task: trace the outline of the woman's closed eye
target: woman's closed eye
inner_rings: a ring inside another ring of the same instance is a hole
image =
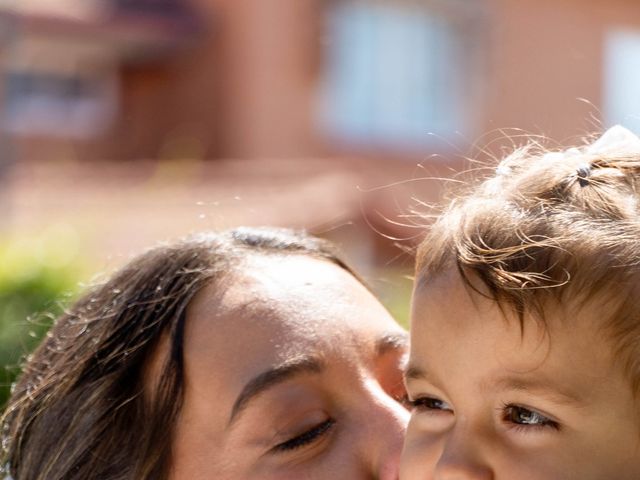
[[[502,417],[503,421],[512,424],[518,428],[530,429],[551,428],[559,430],[560,424],[539,412],[522,406],[510,404],[505,404],[502,408]]]
[[[329,418],[305,431],[283,442],[276,445],[272,450],[277,453],[292,451],[307,446],[311,445],[320,440],[329,433],[335,424],[335,420]]]

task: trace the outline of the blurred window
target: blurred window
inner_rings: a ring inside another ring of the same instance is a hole
[[[610,125],[615,124],[621,124],[635,131],[640,133],[640,31],[622,30],[612,30],[607,34],[605,43],[604,82],[604,110],[605,122]]]
[[[25,71],[27,72],[9,72],[5,78],[5,102],[3,123],[4,129],[14,134],[74,137],[89,137],[98,134],[108,123],[110,119],[109,105],[112,101],[104,80],[91,77]]]
[[[363,148],[380,147],[392,149],[410,149],[421,148],[434,141],[430,134],[450,140],[457,132],[466,132],[470,118],[466,107],[469,75],[467,37],[460,27],[459,16],[452,14],[451,10],[433,9],[429,2],[412,1],[392,2],[348,1],[333,1],[328,8],[324,79],[321,88],[320,123],[326,134],[337,142]]]

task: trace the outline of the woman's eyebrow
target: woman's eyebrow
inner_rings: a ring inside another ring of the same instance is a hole
[[[273,367],[257,375],[246,384],[236,399],[232,408],[228,425],[229,426],[234,423],[238,416],[247,406],[250,402],[265,391],[298,375],[311,373],[318,374],[322,372],[325,368],[323,361],[316,357],[310,356],[300,356]]]
[[[383,335],[378,338],[375,344],[375,348],[376,356],[382,356],[391,351],[404,350],[409,348],[409,334],[406,332],[399,331],[401,332],[390,332]]]

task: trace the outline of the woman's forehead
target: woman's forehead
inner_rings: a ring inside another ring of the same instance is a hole
[[[253,266],[248,275],[236,274],[220,296],[221,289],[214,284],[204,288],[190,306],[185,327],[184,347],[186,382],[205,396],[215,395],[223,404],[231,405],[245,384],[271,366],[284,364],[303,357],[316,359],[330,371],[336,366],[354,366],[368,364],[380,348],[404,338],[404,332],[370,293],[348,272],[329,262],[300,256],[291,256]]]
[[[371,328],[380,323],[383,328],[388,328],[388,322],[395,323],[373,295],[350,273],[337,265],[325,260],[295,254],[286,256],[274,255],[248,257],[237,271],[226,278],[222,284],[218,283],[207,286],[197,295],[189,309],[189,322],[193,324],[214,322],[219,329],[231,316],[233,325],[243,324],[248,328],[271,328],[307,332],[312,328],[315,333],[326,330],[336,331],[348,327],[358,329],[362,327]],[[214,325],[202,325],[212,329]]]
[[[388,313],[366,288],[347,271],[330,262],[300,255],[284,256],[261,256],[247,260],[241,272],[230,275],[225,286],[211,284],[200,292],[189,307],[185,333],[185,355],[193,359],[198,356],[212,364],[228,363],[230,358],[242,356],[246,361],[250,357],[260,362],[270,362],[312,351],[327,354],[338,345],[343,354],[352,345],[370,345],[387,332],[401,330]]]

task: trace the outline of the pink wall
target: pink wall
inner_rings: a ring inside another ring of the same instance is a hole
[[[561,142],[597,129],[589,115],[601,116],[599,112],[603,105],[603,57],[604,35],[608,28],[626,26],[640,29],[640,2],[624,0],[491,0],[489,60],[484,132],[499,128],[517,127]],[[578,98],[584,98],[594,105],[583,102]]]

